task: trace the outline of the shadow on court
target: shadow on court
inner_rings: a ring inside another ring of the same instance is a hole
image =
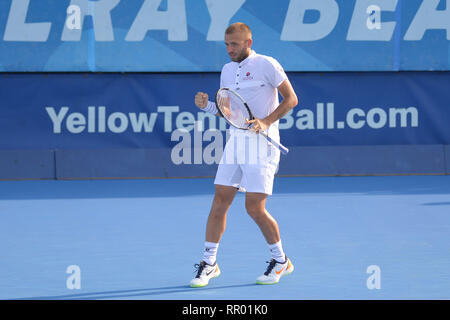
[[[433,202],[429,203],[425,203],[421,205],[428,206],[446,206],[450,205],[450,202]]]
[[[114,291],[92,292],[83,293],[67,295],[47,296],[29,297],[13,299],[16,300],[88,300],[105,299],[146,297],[178,293],[189,293],[194,294],[200,291],[211,290],[232,289],[258,286],[254,283],[250,283],[248,284],[220,286],[210,286],[203,288],[191,288],[187,285],[152,288],[141,289],[119,290]]]

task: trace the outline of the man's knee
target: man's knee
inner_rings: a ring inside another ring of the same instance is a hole
[[[259,219],[265,215],[266,214],[265,205],[265,197],[261,196],[262,197],[247,197],[245,205],[247,213],[255,220]]]

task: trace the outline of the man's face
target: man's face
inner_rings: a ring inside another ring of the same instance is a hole
[[[228,54],[233,62],[241,62],[249,56],[250,52],[251,41],[245,33],[241,32],[234,32],[230,34],[225,34],[225,43],[227,50]]]

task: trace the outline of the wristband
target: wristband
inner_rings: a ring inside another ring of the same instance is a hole
[[[218,113],[218,110],[215,104],[216,103],[214,103],[210,101],[208,101],[207,106],[204,108],[203,109],[204,111],[209,113],[216,114]]]

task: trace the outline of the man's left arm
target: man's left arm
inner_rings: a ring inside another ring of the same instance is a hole
[[[289,80],[285,79],[277,88],[279,92],[282,97],[282,101],[276,109],[269,115],[263,119],[254,119],[248,123],[254,123],[252,129],[257,132],[266,130],[270,125],[280,119],[285,115],[293,108],[298,105],[298,99],[296,94]]]

